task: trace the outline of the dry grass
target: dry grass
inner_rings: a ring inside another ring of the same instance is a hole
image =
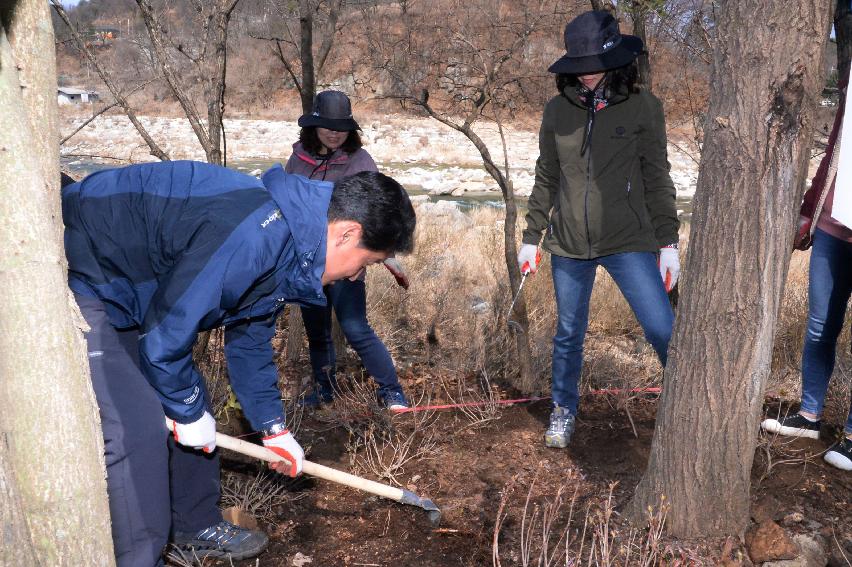
[[[511,335],[506,324],[506,312],[512,296],[507,284],[502,243],[502,211],[483,206],[467,214],[433,205],[419,205],[416,253],[402,260],[411,275],[412,285],[408,293],[396,288],[390,275],[374,268],[368,275],[368,301],[371,322],[381,337],[391,337],[392,352],[399,363],[424,362],[435,368],[466,375],[486,375],[492,382],[511,383],[516,370],[511,362]],[[646,341],[631,309],[606,271],[600,268],[592,295],[582,383],[583,390],[609,388],[628,389],[661,385],[662,370],[655,354]],[[800,384],[800,362],[807,316],[808,253],[796,252],[792,257],[773,353],[773,371],[766,391],[791,400],[798,399]],[[546,257],[541,270],[526,283],[523,291],[530,313],[530,341],[538,379],[534,392],[549,392],[551,348],[556,315],[549,261]],[[842,424],[849,410],[849,394],[852,384],[849,326],[848,320],[838,345],[838,366],[826,401],[826,418]],[[620,408],[629,409],[630,396],[621,396],[613,401]],[[689,239],[687,226],[681,236],[683,259]]]
[[[236,507],[251,514],[256,518],[275,525],[279,514],[277,509],[284,504],[300,498],[305,494],[297,494],[292,492],[293,485],[300,482],[300,479],[291,479],[280,474],[261,472],[254,476],[248,476],[232,472],[224,472],[222,476],[221,490],[222,488],[221,501],[223,508]]]
[[[684,552],[665,544],[663,533],[668,506],[663,500],[658,508],[649,508],[646,525],[640,530],[624,522],[615,511],[614,493],[617,483],[612,483],[603,495],[582,498],[583,478],[572,468],[568,472],[569,480],[550,494],[537,494],[535,478],[530,484],[520,512],[516,511],[512,496],[518,482],[517,475],[503,491],[492,537],[492,563],[494,567],[502,567],[504,560],[512,565],[548,567],[554,566],[630,566],[649,567],[662,564],[671,565],[698,564]],[[508,539],[503,531],[510,515],[515,520],[510,524],[516,528],[510,539],[516,543],[511,549],[501,549],[501,540]],[[572,490],[567,489],[570,483]]]

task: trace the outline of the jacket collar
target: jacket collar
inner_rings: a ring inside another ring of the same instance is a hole
[[[587,106],[580,99],[575,86],[566,86],[562,91],[561,95],[574,105],[585,110]],[[621,87],[610,95],[607,106],[611,106],[625,101],[630,97],[625,87]]]
[[[297,158],[313,166],[322,163],[318,160],[306,150],[304,148],[301,142],[297,142],[293,144],[293,152]],[[349,154],[339,148],[333,152],[329,158],[325,160],[323,166],[346,164],[349,160]]]
[[[322,276],[325,270],[325,263],[327,232],[327,214],[334,183],[306,179],[301,176],[286,173],[280,164],[276,164],[262,175],[262,181],[280,210],[290,230],[298,260],[300,269],[312,280],[312,287],[322,290]]]

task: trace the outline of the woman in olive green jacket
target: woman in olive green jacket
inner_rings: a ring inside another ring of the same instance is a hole
[[[678,280],[678,222],[675,205],[675,190],[669,174],[664,117],[661,102],[651,94],[635,88],[635,58],[644,50],[640,38],[619,33],[617,22],[607,11],[593,11],[582,14],[565,26],[566,55],[552,65],[560,93],[546,105],[540,131],[540,154],[518,261],[522,271],[536,272],[536,251],[544,233],[543,247],[551,256],[558,315],[552,362],[552,396],[554,405],[545,439],[546,446],[566,448],[574,429],[584,339],[588,324],[589,302],[598,264],[605,267],[621,290],[664,366],[674,317],[666,294]]]

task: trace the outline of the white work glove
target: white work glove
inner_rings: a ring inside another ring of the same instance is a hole
[[[298,476],[302,471],[304,459],[304,453],[303,449],[288,430],[284,430],[283,432],[262,438],[264,446],[289,462],[289,471],[283,463],[272,464],[271,467],[278,472],[286,474],[292,477]]]
[[[522,274],[529,272],[531,274],[535,274],[541,259],[541,256],[536,245],[528,244],[523,244],[520,249],[518,255],[518,264]]]
[[[171,426],[175,441],[185,446],[191,447],[195,449],[200,449],[207,453],[212,452],[216,446],[216,424],[215,420],[209,412],[205,411],[200,419],[188,424],[183,424],[172,421]]]
[[[678,280],[680,268],[678,248],[666,247],[661,248],[658,263],[659,268],[666,292],[670,292],[674,287]]]
[[[387,258],[383,263],[386,268],[391,272],[399,286],[400,286],[407,290],[409,288],[410,282],[408,277],[401,263],[395,258]]]

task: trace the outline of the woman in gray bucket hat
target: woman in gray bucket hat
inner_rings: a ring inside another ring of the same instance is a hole
[[[377,397],[380,404],[392,411],[408,408],[408,402],[399,381],[392,358],[384,344],[371,327],[367,318],[365,279],[363,274],[356,281],[341,280],[324,288],[328,302],[327,307],[302,307],[301,311],[308,339],[314,382],[314,391],[304,399],[304,405],[314,407],[333,400],[337,391],[336,380],[336,356],[331,331],[331,314],[333,308],[347,341],[359,356],[367,372],[378,383]],[[319,93],[315,96],[312,112],[299,117],[300,136],[285,167],[285,171],[310,178],[334,182],[344,177],[364,171],[377,171],[376,164],[367,151],[363,149],[357,122],[353,119],[350,98],[344,92],[328,90]],[[383,262],[401,286],[408,288],[408,279],[400,263],[393,257]]]
[[[522,271],[536,272],[537,249],[544,233],[543,247],[550,255],[557,309],[557,322],[552,361],[552,410],[544,444],[563,449],[570,442],[578,405],[583,345],[588,322],[590,298],[598,265],[605,268],[623,293],[660,360],[665,365],[674,316],[667,296],[679,274],[678,231],[674,185],[670,179],[663,108],[658,98],[636,86],[636,58],[644,51],[641,39],[621,33],[613,16],[606,11],[592,11],[581,14],[566,25],[564,37],[566,54],[548,68],[555,75],[559,94],[546,104],[540,130],[540,153],[518,260]]]

